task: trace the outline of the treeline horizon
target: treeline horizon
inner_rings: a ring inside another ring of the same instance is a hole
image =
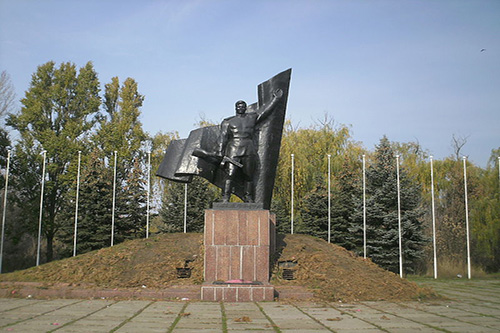
[[[42,216],[43,262],[66,257],[73,254],[78,155],[81,151],[77,246],[77,255],[111,245],[111,220],[115,220],[114,244],[130,239],[146,237],[146,215],[150,214],[150,233],[182,231],[184,222],[184,185],[162,180],[153,176],[170,141],[179,137],[175,131],[149,134],[144,131],[139,119],[144,98],[138,91],[138,83],[130,77],[122,81],[115,77],[101,89],[99,80],[91,62],[80,68],[69,62],[57,65],[52,61],[38,67],[21,102],[22,108],[4,113],[7,126],[20,134],[18,140],[11,143],[6,128],[0,131],[0,167],[5,171],[7,150],[11,146],[3,272],[34,266],[36,253],[42,173],[42,151],[46,152],[46,169]],[[291,154],[294,154],[294,233],[307,233],[327,240],[328,191],[331,201],[331,238],[333,242],[362,255],[362,155],[366,157],[367,256],[386,269],[396,271],[398,258],[395,234],[397,226],[397,189],[395,185],[396,155],[400,155],[401,195],[405,273],[426,273],[432,265],[432,223],[430,167],[429,152],[417,142],[392,142],[383,135],[374,150],[368,150],[353,138],[348,126],[336,123],[327,116],[306,128],[294,127],[289,119],[285,124],[271,210],[277,214],[278,232],[291,232]],[[465,243],[465,217],[463,161],[461,153],[467,139],[452,137],[452,152],[449,157],[433,160],[436,212],[438,263],[456,266],[461,273],[466,262]],[[467,160],[467,178],[472,259],[474,266],[487,272],[497,272],[500,267],[500,188],[498,170],[499,147],[492,147],[491,157],[485,169]],[[203,214],[212,202],[220,199],[220,191],[204,180],[196,179],[188,187],[187,224],[189,232],[203,232]],[[151,173],[151,210],[146,212],[148,165]],[[328,155],[330,155],[330,192],[328,188]],[[0,186],[2,199],[6,190],[4,181]],[[202,119],[199,126],[213,125]],[[114,164],[114,151],[118,161]],[[113,193],[115,204],[113,216]]]

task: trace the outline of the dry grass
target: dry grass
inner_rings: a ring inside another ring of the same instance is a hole
[[[305,235],[287,235],[283,240],[283,249],[279,260],[297,261],[295,280],[286,281],[280,278],[280,269],[275,269],[271,283],[278,285],[302,285],[314,289],[316,295],[324,299],[338,301],[377,300],[415,300],[421,298],[432,298],[437,296],[430,288],[421,288],[414,283],[402,278],[391,272],[384,270],[370,260],[361,258],[341,247],[317,238]]]
[[[63,283],[93,285],[100,287],[135,287],[162,288],[175,285],[201,284],[203,277],[202,234],[189,233],[191,234],[165,234],[155,237],[124,242],[113,247],[105,248],[74,257],[52,262],[39,266],[16,272],[0,275],[0,281],[29,281],[53,283]],[[191,278],[177,279],[177,267],[183,267],[187,259],[194,260],[188,264],[192,269]]]
[[[446,258],[438,258],[437,263],[437,273],[439,278],[444,278],[448,279],[455,278],[466,278],[468,274],[467,271],[467,263],[462,261],[460,262]],[[475,266],[471,266],[471,275],[477,278],[485,278],[489,276],[482,268]],[[427,268],[425,276],[432,277],[434,276],[434,267],[431,263]]]
[[[194,233],[164,234],[151,238],[128,241],[112,247],[61,260],[24,270],[0,275],[0,281],[26,281],[43,282],[48,284],[65,283],[102,288],[140,288],[144,286],[148,288],[160,289],[176,285],[200,285],[203,281],[203,235]],[[281,269],[275,268],[270,282],[276,285],[304,286],[314,291],[318,297],[332,301],[381,300],[409,300],[421,298],[430,298],[436,296],[432,290],[419,287],[414,283],[382,269],[369,260],[365,260],[340,247],[310,236],[302,235],[288,235],[282,238],[281,251],[275,259],[279,261],[288,260],[297,262],[295,280],[282,280]],[[193,260],[187,265],[193,270],[190,278],[178,279],[176,268],[185,266],[186,260]]]

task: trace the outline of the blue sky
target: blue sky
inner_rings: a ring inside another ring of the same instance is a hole
[[[243,99],[250,103],[255,102],[257,84],[288,68],[293,68],[287,115],[295,126],[308,127],[327,114],[337,122],[351,126],[354,139],[372,150],[384,134],[392,141],[407,142],[416,140],[437,159],[452,155],[452,135],[468,137],[462,152],[478,165],[485,166],[492,149],[500,147],[500,1],[423,0],[417,1],[393,0],[261,0],[245,1],[235,0],[171,1],[85,0],[0,0],[0,69],[9,72],[19,98],[23,97],[36,67],[51,60],[59,63],[69,61],[80,67],[92,60],[103,87],[115,75],[122,81],[129,77],[136,79],[145,98],[141,120],[148,133],[176,131],[185,138],[201,117],[217,122],[234,113],[234,101]]]

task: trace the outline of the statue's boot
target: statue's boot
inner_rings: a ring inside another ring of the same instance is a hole
[[[253,191],[253,183],[251,182],[246,182],[245,185],[245,191],[244,198],[244,202],[252,203],[254,202]]]
[[[229,201],[231,194],[231,189],[232,191],[231,184],[231,180],[226,180],[224,184],[224,188],[222,194],[222,202],[229,202]]]

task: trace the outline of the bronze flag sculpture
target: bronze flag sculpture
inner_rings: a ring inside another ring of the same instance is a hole
[[[227,202],[231,194],[235,194],[245,202],[258,204],[262,209],[269,209],[276,173],[291,76],[291,68],[258,85],[258,102],[247,106],[244,101],[238,101],[235,105],[236,115],[223,120],[220,126],[203,127],[192,131],[187,139],[175,140],[168,147],[164,158],[157,172],[157,176],[179,182],[190,182],[194,175],[201,176],[222,189],[223,202]]]

